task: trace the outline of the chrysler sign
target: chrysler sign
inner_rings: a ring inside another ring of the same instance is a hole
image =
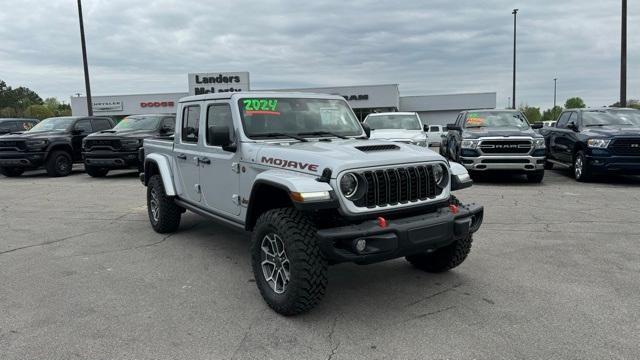
[[[189,92],[190,95],[197,95],[211,93],[250,91],[249,80],[249,72],[227,72],[225,73],[192,73],[188,74]]]
[[[103,101],[101,102],[93,102],[93,111],[96,112],[105,112],[122,111],[123,109],[123,105],[122,101]]]

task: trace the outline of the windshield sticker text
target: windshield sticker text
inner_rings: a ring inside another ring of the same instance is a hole
[[[278,110],[278,99],[244,99],[243,102],[244,111],[245,115],[263,114],[264,115],[280,115],[280,112]]]

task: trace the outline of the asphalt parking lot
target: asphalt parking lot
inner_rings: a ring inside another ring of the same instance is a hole
[[[177,234],[165,236],[153,232],[147,221],[144,189],[133,172],[116,172],[104,179],[91,179],[78,168],[69,178],[49,178],[41,171],[13,179],[0,177],[0,350],[2,359],[222,359],[234,358],[277,359],[554,359],[632,359],[640,355],[640,249],[640,178],[620,177],[609,181],[579,184],[562,171],[548,171],[543,185],[532,185],[519,178],[493,176],[458,194],[461,200],[485,204],[485,223],[477,234],[469,260],[453,271],[439,275],[421,273],[402,259],[369,266],[343,265],[331,267],[326,297],[318,307],[304,316],[285,318],[271,311],[259,296],[250,267],[247,235],[187,213]]]

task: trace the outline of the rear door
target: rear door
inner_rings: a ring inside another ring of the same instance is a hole
[[[563,112],[558,119],[557,126],[554,128],[548,130],[548,138],[549,136],[548,144],[550,153],[552,158],[559,161],[564,161],[563,158],[564,146],[562,140],[562,138],[567,130],[566,127],[571,114],[571,112]]]
[[[199,157],[201,142],[200,130],[201,114],[201,106],[198,104],[182,104],[181,113],[181,121],[179,129],[176,130],[173,156],[175,156],[177,182],[182,186],[178,186],[178,195],[185,200],[195,203],[201,202],[201,190],[199,180],[200,176]]]
[[[578,124],[577,116],[576,112],[571,111],[563,114],[564,118],[559,119],[563,122],[562,126],[557,129],[555,140],[555,150],[556,148],[555,156],[557,160],[566,163],[573,163],[572,154],[576,136],[576,132],[569,128],[569,124]]]
[[[218,146],[213,146],[209,137],[210,131],[215,131],[217,127],[228,127],[230,139],[235,139],[231,105],[225,101],[217,101],[207,105],[206,115],[205,132],[202,136],[205,140],[203,150],[200,154],[200,174],[203,197],[203,201],[208,208],[230,215],[239,215],[241,211],[239,197],[239,165],[235,152],[226,151]]]
[[[80,119],[74,124],[73,131],[71,135],[74,161],[78,161],[82,159],[81,155],[82,147],[82,140],[88,135],[94,132],[92,124],[90,119]]]

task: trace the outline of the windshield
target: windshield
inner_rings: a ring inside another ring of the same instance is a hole
[[[161,116],[128,116],[121,120],[112,130],[118,131],[129,130],[153,130],[157,129],[162,118]]]
[[[633,121],[630,116],[626,116],[619,113],[624,111],[583,111],[582,122],[583,126],[587,127],[602,126],[633,126],[638,124]]]
[[[289,135],[338,136],[357,136],[362,135],[362,127],[345,101],[329,99],[297,98],[248,98],[239,100],[238,104],[245,133],[250,138],[280,137],[285,138]]]
[[[623,121],[633,124],[635,126],[640,126],[640,110],[611,110],[610,113],[616,116]]]
[[[366,121],[366,122],[372,130],[381,129],[392,129],[415,130],[421,130],[421,125],[416,115],[370,115]]]
[[[522,129],[529,128],[529,125],[524,115],[518,112],[506,111],[492,111],[490,112],[470,112],[465,119],[464,127],[467,128],[500,127],[514,127]]]
[[[43,120],[30,129],[29,132],[48,131],[58,131],[56,130],[65,131],[70,127],[74,120],[74,118],[68,117],[57,117],[55,118],[48,118]]]

